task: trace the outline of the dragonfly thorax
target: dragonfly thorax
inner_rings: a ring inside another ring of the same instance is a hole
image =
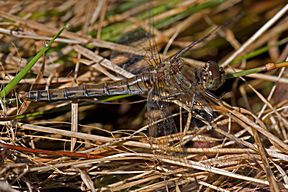
[[[180,58],[172,60],[169,62],[169,69],[171,74],[176,74],[180,72],[182,72],[183,66],[183,60]]]

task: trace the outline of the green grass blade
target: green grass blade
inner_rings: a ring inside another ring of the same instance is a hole
[[[284,44],[287,44],[288,40],[288,37],[285,38],[276,43],[275,45],[271,46],[266,46],[258,49],[250,53],[248,53],[244,55],[236,57],[234,61],[233,60],[233,64],[239,63],[243,60],[245,59],[246,60],[254,58],[264,53],[268,52],[268,50],[272,47],[278,47]]]
[[[56,35],[54,35],[47,45],[40,50],[28,63],[10,82],[0,91],[0,99],[2,99],[12,90],[16,87],[16,86],[26,74],[30,71],[33,66],[47,51],[51,46],[57,37],[58,38],[65,28],[65,27],[66,26],[62,27]]]
[[[280,68],[284,67],[288,67],[288,62],[282,62],[277,64],[269,63],[264,66],[250,69],[247,70],[243,70],[232,74],[233,73],[228,73],[225,78],[226,80],[228,79],[240,77],[245,76],[252,74],[263,72],[269,71]]]

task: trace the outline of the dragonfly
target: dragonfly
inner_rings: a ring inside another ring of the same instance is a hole
[[[96,98],[102,96],[109,96],[129,94],[136,95],[147,95],[147,110],[151,111],[158,108],[165,117],[167,112],[163,99],[178,99],[183,102],[188,102],[202,106],[203,110],[208,114],[208,119],[213,119],[213,112],[208,103],[209,100],[215,96],[209,91],[217,89],[224,83],[225,75],[223,68],[213,61],[208,61],[202,68],[193,68],[194,74],[189,79],[184,73],[184,62],[181,57],[193,47],[213,33],[212,31],[200,39],[192,42],[186,47],[180,50],[172,56],[157,64],[154,69],[149,69],[130,78],[112,82],[106,82],[98,84],[84,84],[77,87],[68,87],[59,89],[33,90],[24,94],[24,99],[32,101],[46,101],[50,102],[62,100],[72,100],[79,99]],[[174,120],[166,119],[160,127],[156,128],[152,126],[149,130],[149,135],[154,137],[171,134],[175,128],[172,125]],[[155,96],[157,96],[158,101],[155,101]]]

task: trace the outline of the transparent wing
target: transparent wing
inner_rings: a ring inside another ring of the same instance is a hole
[[[117,65],[134,74],[138,74],[146,70],[147,66],[144,60],[145,55],[136,55],[129,53],[114,51],[113,51],[110,58],[113,63]],[[123,34],[117,41],[117,43],[127,45],[134,47],[140,46],[142,42],[146,40],[146,32],[140,28],[137,30]],[[139,48],[139,52],[143,51],[146,55],[147,53],[143,50],[145,49]]]
[[[177,131],[176,125],[173,118],[171,117],[170,104],[161,100],[161,97],[159,97],[160,93],[160,90],[154,89],[153,89],[149,91],[147,98],[147,114],[149,122],[149,136],[154,137],[164,136],[169,135],[173,133],[176,133]]]
[[[159,36],[160,32],[154,27],[154,23],[153,19],[152,12],[154,8],[153,6],[157,6],[160,2],[154,2],[150,1],[147,5],[146,10],[143,11],[143,13],[138,13],[138,15],[134,15],[128,18],[131,28],[138,27],[128,32],[123,34],[116,42],[120,44],[130,45],[137,49],[144,54],[139,56],[125,53],[123,52],[112,52],[111,59],[113,63],[122,66],[126,70],[134,74],[140,73],[148,69],[155,69],[158,65],[162,63],[160,56],[155,38],[158,33]]]

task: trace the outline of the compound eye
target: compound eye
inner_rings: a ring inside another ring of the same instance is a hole
[[[215,90],[219,88],[224,82],[225,81],[225,77],[224,70],[220,67],[219,67],[217,63],[213,61],[208,61],[205,65],[203,70],[202,73],[202,77],[203,87],[210,90]]]

